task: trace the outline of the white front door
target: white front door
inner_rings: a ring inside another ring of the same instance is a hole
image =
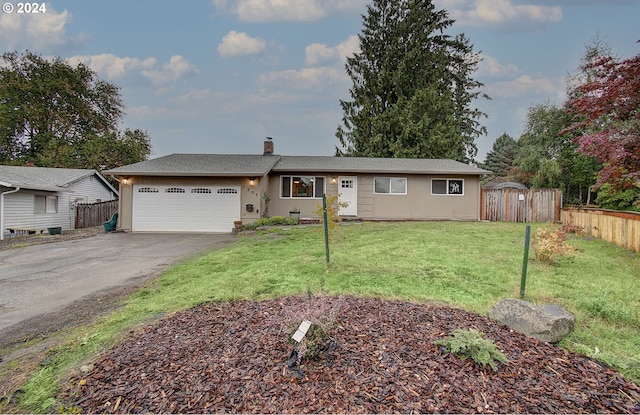
[[[338,185],[339,201],[348,203],[347,207],[340,208],[339,214],[343,216],[357,216],[357,176],[340,176],[338,179]]]

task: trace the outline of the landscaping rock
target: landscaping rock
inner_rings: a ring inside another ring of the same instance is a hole
[[[552,305],[536,305],[526,301],[514,299],[504,299],[495,305],[489,312],[489,317],[498,321],[521,333],[531,336],[540,340],[552,343],[557,343],[574,329],[575,323],[575,316],[560,306]]]

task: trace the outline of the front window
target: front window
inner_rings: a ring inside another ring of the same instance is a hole
[[[431,193],[434,195],[464,195],[464,179],[432,179],[431,184]]]
[[[391,177],[376,177],[374,180],[374,194],[390,194],[407,195],[407,178]]]
[[[286,198],[321,198],[325,192],[324,185],[325,179],[324,177],[310,176],[281,176],[281,197]]]

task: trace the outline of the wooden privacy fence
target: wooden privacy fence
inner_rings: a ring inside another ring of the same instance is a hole
[[[530,223],[532,222],[560,221],[562,202],[562,195],[559,189],[529,189],[525,190],[504,188],[506,189],[482,189],[481,194],[481,220]]]
[[[634,251],[640,252],[640,213],[605,210],[601,209],[579,208],[564,208],[562,211],[562,222],[564,227],[574,229],[605,240]]]
[[[87,204],[82,203],[76,205],[75,224],[76,229],[99,226],[110,219],[113,214],[118,211],[118,200],[112,200],[110,201]]]

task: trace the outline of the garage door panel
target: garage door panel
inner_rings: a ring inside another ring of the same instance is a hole
[[[216,186],[134,186],[133,209],[133,231],[172,231],[195,232],[230,232],[233,227],[233,220],[240,220],[240,196],[239,187],[235,186],[224,187]]]

